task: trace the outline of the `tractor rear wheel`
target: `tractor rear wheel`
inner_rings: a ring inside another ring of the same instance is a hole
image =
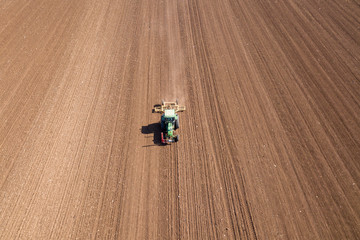
[[[179,128],[179,120],[178,118],[175,122],[175,130]]]

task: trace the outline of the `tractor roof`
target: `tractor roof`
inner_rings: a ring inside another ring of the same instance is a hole
[[[175,110],[173,109],[166,109],[164,113],[164,115],[166,118],[169,117],[175,117]]]

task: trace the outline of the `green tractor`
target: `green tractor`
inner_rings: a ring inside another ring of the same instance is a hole
[[[161,120],[160,125],[161,123],[161,143],[164,144],[175,142],[179,141],[179,136],[175,132],[179,127],[179,117],[177,113],[177,112],[181,112],[185,110],[185,106],[180,106],[178,105],[178,101],[174,102],[165,102],[163,100],[161,105],[155,105],[153,112],[158,113],[162,113]]]

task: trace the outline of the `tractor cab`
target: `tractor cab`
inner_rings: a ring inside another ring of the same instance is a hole
[[[173,109],[168,109],[164,111],[164,113],[161,118],[161,122],[166,124],[167,123],[174,123],[176,117],[175,110]]]
[[[178,115],[176,114],[174,109],[168,109],[164,111],[164,113],[161,118],[161,128],[166,131],[168,131],[171,135],[172,131],[172,130],[176,130],[178,127]]]

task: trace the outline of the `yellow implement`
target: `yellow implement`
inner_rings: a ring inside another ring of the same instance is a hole
[[[164,110],[168,110],[172,109],[175,110],[175,114],[177,112],[182,112],[186,110],[185,106],[180,106],[178,105],[178,101],[174,102],[165,102],[163,100],[161,105],[155,105],[152,112],[155,113],[163,113],[166,111]]]

